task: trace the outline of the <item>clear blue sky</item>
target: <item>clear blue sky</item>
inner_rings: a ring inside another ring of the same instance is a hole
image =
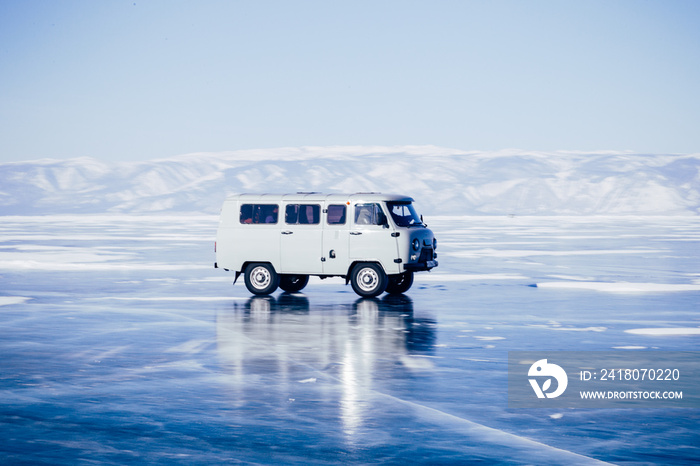
[[[118,1],[0,0],[0,161],[89,156],[107,160],[143,160],[193,152],[310,145],[382,145],[431,144],[468,150],[522,149],[529,150],[625,150],[660,153],[700,152],[700,0],[409,1],[280,1],[140,0]]]

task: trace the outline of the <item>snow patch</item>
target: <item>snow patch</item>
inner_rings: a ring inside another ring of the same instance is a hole
[[[500,274],[496,273],[492,274],[459,274],[437,273],[431,273],[429,274],[418,274],[414,277],[416,281],[425,282],[455,282],[462,281],[485,280],[519,280],[525,279],[529,278],[519,274]]]
[[[24,297],[10,296],[0,296],[0,306],[19,304],[21,304],[33,298]]]
[[[0,260],[0,270],[33,270],[56,271],[116,271],[139,270],[164,271],[181,270],[197,270],[211,269],[212,265],[194,264],[147,263],[129,263],[87,262],[83,263],[28,260]]]
[[[681,327],[677,328],[651,328],[629,329],[624,332],[637,335],[662,336],[681,336],[700,335],[700,327],[696,328],[684,328]]]
[[[177,302],[182,301],[199,301],[203,302],[222,301],[243,300],[247,300],[251,298],[224,296],[220,297],[202,296],[189,297],[185,296],[179,297],[166,296],[156,297],[127,297],[105,296],[107,297],[92,298],[96,300],[112,300],[135,301],[173,301]]]
[[[553,330],[565,331],[586,332],[603,332],[607,330],[607,327],[597,326],[583,327],[563,326],[557,323],[553,323],[546,325],[529,325],[529,327],[539,327],[548,329]]]
[[[700,285],[696,284],[669,284],[647,283],[612,282],[584,282],[578,281],[576,282],[549,282],[537,283],[536,287],[540,288],[557,289],[575,289],[590,290],[614,293],[648,293],[671,292],[696,291],[700,291]]]
[[[668,251],[653,249],[628,249],[624,250],[620,249],[600,250],[574,250],[566,251],[544,250],[516,250],[487,248],[483,249],[462,251],[443,253],[444,255],[461,258],[475,258],[490,257],[513,258],[522,258],[536,256],[578,256],[601,255],[653,253],[662,253]]]

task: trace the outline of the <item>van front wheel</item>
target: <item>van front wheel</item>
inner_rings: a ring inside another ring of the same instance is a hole
[[[380,265],[373,263],[360,263],[355,266],[351,273],[351,283],[354,291],[359,295],[363,297],[376,297],[385,291],[388,281],[387,276]]]
[[[252,293],[256,295],[265,295],[273,293],[277,289],[280,280],[272,265],[265,263],[251,263],[246,269],[244,278],[247,289]]]
[[[279,286],[283,291],[291,293],[300,291],[307,285],[309,280],[309,276],[307,275],[282,274],[280,277],[280,281]]]

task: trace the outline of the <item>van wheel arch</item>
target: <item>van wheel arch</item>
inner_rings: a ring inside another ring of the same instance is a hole
[[[383,270],[386,275],[386,272],[380,262],[375,260],[369,260],[365,261],[357,260],[352,262],[348,268],[347,273],[341,277],[345,278],[345,285],[350,284],[353,270],[358,264],[375,264]]]

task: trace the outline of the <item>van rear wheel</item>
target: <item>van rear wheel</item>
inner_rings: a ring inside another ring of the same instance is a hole
[[[351,282],[353,290],[359,295],[363,297],[376,297],[385,291],[388,281],[387,276],[383,269],[379,264],[371,263],[360,263],[355,266],[351,273]]]
[[[251,263],[246,269],[244,278],[247,289],[252,293],[256,295],[265,295],[273,293],[278,287],[280,280],[279,276],[271,265],[266,263]]]
[[[404,293],[409,290],[412,285],[413,281],[413,272],[409,271],[401,274],[393,275],[388,276],[388,284],[386,290],[387,293],[392,294],[400,294]]]
[[[297,292],[303,289],[308,283],[309,279],[309,275],[283,274],[280,277],[280,281],[279,286],[283,291],[292,293]]]

